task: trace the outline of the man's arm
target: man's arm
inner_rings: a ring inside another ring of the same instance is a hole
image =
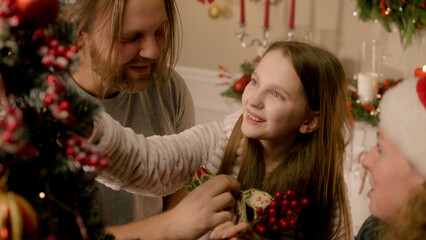
[[[160,239],[164,240],[169,239],[197,239],[218,225],[231,220],[233,215],[229,210],[234,206],[235,202],[234,197],[240,189],[240,185],[235,178],[224,175],[219,175],[199,186],[187,195],[175,208],[155,216],[130,223],[122,226],[110,227],[107,230],[119,240],[130,239]]]

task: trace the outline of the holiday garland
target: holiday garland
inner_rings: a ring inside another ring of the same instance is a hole
[[[78,64],[78,50],[74,43],[74,26],[56,18],[60,7],[58,0],[1,0],[0,5],[0,225],[0,239],[112,239],[113,236],[106,234],[96,202],[96,187],[93,179],[108,163],[107,156],[78,136],[88,131],[101,107],[99,103],[83,98],[65,84],[70,70]]]
[[[380,21],[387,31],[390,32],[392,24],[396,25],[399,31],[401,44],[404,49],[411,44],[412,36],[421,29],[425,29],[426,23],[426,0],[357,0],[357,7],[359,11],[358,15],[361,20],[365,21],[372,20],[376,20]]]

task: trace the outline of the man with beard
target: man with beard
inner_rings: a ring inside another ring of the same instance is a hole
[[[74,80],[69,83],[86,96],[99,99],[109,114],[124,126],[132,128],[136,133],[141,133],[146,136],[178,133],[194,125],[195,121],[192,98],[183,80],[173,69],[177,59],[180,44],[177,29],[178,19],[175,0],[77,0],[72,6],[69,19],[77,25],[77,43],[81,57],[79,67],[69,76]],[[212,181],[217,187],[202,186],[195,191],[172,210],[159,215],[167,204],[161,197],[151,197],[135,195],[122,191],[116,191],[99,184],[104,220],[107,226],[115,226],[125,224],[140,219],[145,219],[125,226],[109,228],[116,237],[146,237],[150,239],[182,238],[187,239],[199,236],[218,224],[230,219],[231,214],[223,214],[216,216],[224,208],[233,205],[233,197],[221,198],[216,203],[206,206],[200,199],[201,195],[211,197],[229,194],[231,190],[238,191],[239,185],[234,179],[223,176]],[[179,231],[183,231],[183,235],[179,235]]]

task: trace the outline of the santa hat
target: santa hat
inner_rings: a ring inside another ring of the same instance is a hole
[[[380,113],[380,126],[402,154],[408,159],[417,171],[426,179],[426,77],[418,78],[405,78],[402,82],[388,90],[384,95],[379,105]]]

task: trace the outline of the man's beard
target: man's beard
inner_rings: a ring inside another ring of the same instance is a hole
[[[108,89],[113,89],[122,92],[136,93],[148,88],[150,84],[153,80],[152,76],[156,69],[156,63],[151,60],[141,59],[143,60],[132,60],[129,62],[122,65],[112,62],[108,63],[104,58],[103,60],[101,56],[95,45],[92,43],[90,46],[90,55],[92,63],[92,69],[101,79],[105,85]],[[142,62],[145,64],[148,62],[153,62],[149,65],[149,71],[147,72],[132,76],[128,71],[132,71],[128,67]]]

